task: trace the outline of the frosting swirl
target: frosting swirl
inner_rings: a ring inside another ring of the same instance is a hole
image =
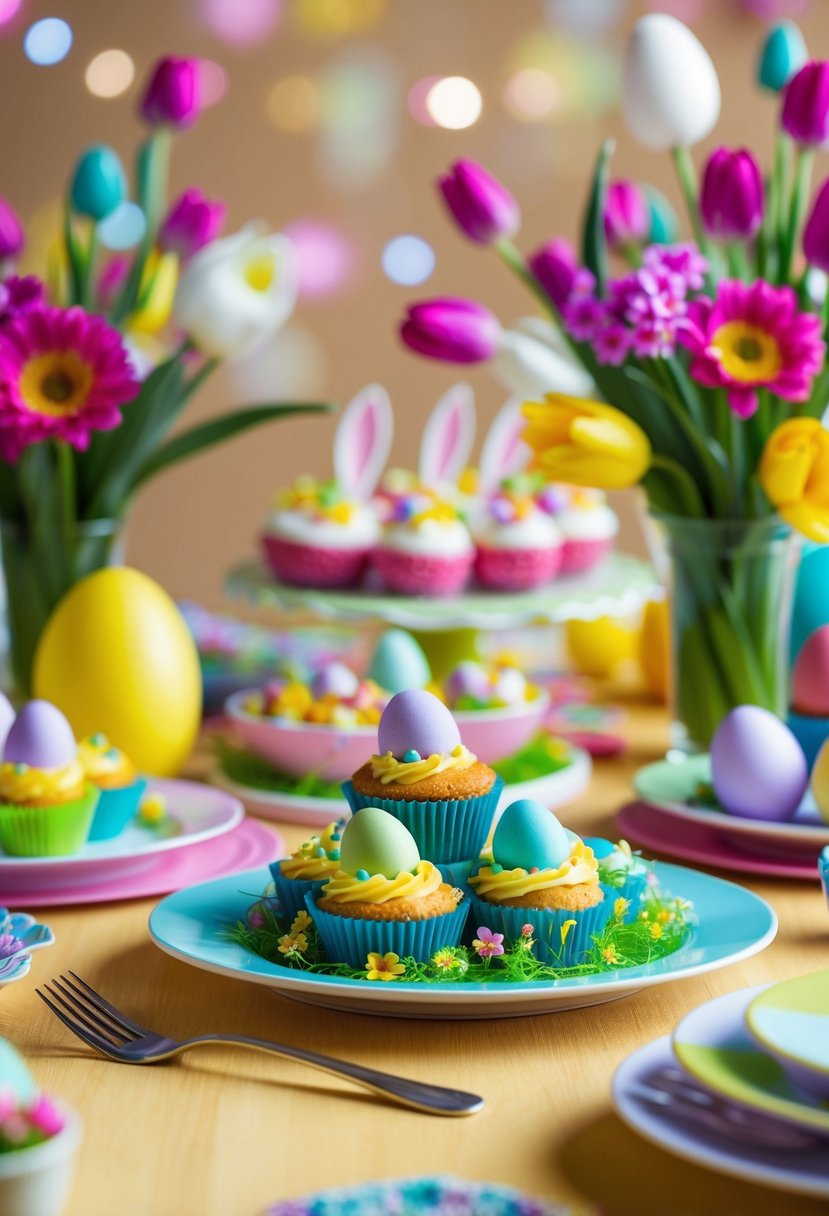
[[[328,825],[321,835],[313,835],[309,841],[303,842],[297,851],[279,862],[280,874],[287,879],[311,881],[330,878],[339,868],[341,834],[343,825],[342,821],[335,821]]]
[[[49,800],[58,803],[68,802],[82,797],[85,789],[84,771],[79,761],[74,759],[66,765],[54,768],[36,768],[28,765],[5,762],[0,767],[0,798],[10,803],[23,804],[35,801]]]
[[[533,871],[521,868],[505,870],[492,864],[482,866],[477,875],[469,877],[469,883],[477,893],[484,896],[493,903],[519,898],[532,892],[562,886],[569,887],[598,881],[598,865],[591,848],[579,840],[574,846],[571,856],[559,867]]]
[[[449,770],[469,768],[477,762],[477,757],[462,744],[458,744],[450,753],[438,753],[413,761],[399,761],[389,752],[384,755],[373,755],[370,760],[372,776],[385,785],[392,783],[411,785],[435,775]]]
[[[128,757],[119,749],[110,745],[108,738],[100,732],[84,738],[78,745],[78,758],[87,777],[93,782],[108,785],[129,785],[135,780],[135,769]]]
[[[412,872],[404,871],[391,879],[379,873],[362,878],[338,871],[322,889],[322,897],[338,903],[385,903],[394,899],[423,898],[434,893],[444,884],[439,870],[429,861],[421,860]]]

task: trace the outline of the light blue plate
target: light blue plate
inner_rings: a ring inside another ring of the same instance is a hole
[[[677,952],[653,963],[609,973],[566,979],[557,982],[413,984],[399,981],[381,984],[290,969],[271,963],[222,938],[221,928],[244,918],[247,909],[271,879],[266,867],[186,888],[167,897],[150,913],[150,936],[162,950],[199,968],[266,986],[294,1000],[341,1010],[389,1016],[467,1019],[532,1015],[597,1004],[621,998],[647,987],[714,970],[742,960],[764,949],[777,932],[777,917],[767,902],[740,886],[686,868],[665,863],[653,863],[661,888],[693,902],[698,924],[691,929],[688,941]]]

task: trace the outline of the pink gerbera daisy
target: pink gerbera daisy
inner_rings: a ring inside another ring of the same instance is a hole
[[[82,451],[88,447],[92,431],[112,429],[121,423],[120,408],[134,398],[139,387],[119,333],[103,319],[76,307],[68,309],[41,308],[19,314],[0,331],[0,458],[14,461],[28,445],[50,438],[61,440]]]
[[[813,379],[822,365],[824,353],[819,317],[799,312],[794,291],[788,287],[775,288],[760,279],[750,285],[737,281],[720,282],[715,300],[700,298],[689,305],[687,318],[681,333],[681,341],[693,353],[689,372],[697,382],[707,387],[726,389],[730,406],[739,417],[748,418],[757,410],[757,389],[764,388],[785,400],[804,401],[809,395]]]

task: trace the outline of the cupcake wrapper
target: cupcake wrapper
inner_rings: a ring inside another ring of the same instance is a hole
[[[612,550],[614,542],[613,538],[592,540],[565,540],[560,570],[562,574],[574,573],[586,570],[594,565]]]
[[[140,778],[126,787],[115,789],[100,789],[98,802],[94,814],[88,838],[90,842],[112,839],[120,834],[135,815],[147,786],[147,779]]]
[[[637,919],[639,915],[641,897],[647,885],[647,872],[642,874],[629,876],[625,882],[616,894],[616,898],[621,897],[629,901],[630,907],[623,918],[623,923],[631,923]]]
[[[810,771],[814,766],[818,753],[829,735],[829,717],[816,717],[790,712],[787,718],[788,727],[796,737],[802,748]]]
[[[551,580],[561,567],[562,559],[562,545],[540,549],[526,549],[514,550],[478,547],[475,560],[475,574],[478,581],[484,587],[506,590],[527,590],[543,585]]]
[[[365,967],[368,953],[373,952],[382,955],[390,951],[402,958],[412,957],[419,962],[425,962],[441,947],[458,945],[469,910],[469,901],[465,898],[453,912],[420,921],[399,922],[395,921],[374,921],[335,915],[320,910],[316,907],[315,896],[308,894],[305,901],[306,907],[313,919],[329,962],[342,962],[356,969]]]
[[[405,825],[416,841],[421,857],[426,859],[439,858],[452,863],[478,857],[487,839],[504,783],[498,775],[489,793],[477,797],[463,800],[421,802],[390,799],[382,799],[357,792],[350,781],[343,783],[343,792],[353,812],[368,806],[381,808]]]
[[[83,797],[67,803],[46,807],[33,808],[6,803],[0,804],[0,848],[11,856],[30,857],[70,855],[79,851],[86,842],[100,792],[89,784]]]
[[[474,865],[474,861],[464,861],[452,862],[440,861],[434,863],[440,871],[444,881],[453,887],[459,888],[467,895],[473,894],[468,884],[468,879]]]
[[[328,588],[351,587],[360,580],[368,561],[369,549],[340,549],[294,543],[272,536],[264,536],[263,545],[268,561],[275,575],[284,581],[301,586]]]
[[[473,564],[473,550],[467,554],[450,557],[410,553],[379,548],[372,555],[372,562],[388,587],[392,590],[415,596],[432,596],[453,595],[463,589]]]
[[[592,908],[579,911],[505,907],[486,902],[475,896],[471,898],[467,937],[475,932],[479,926],[485,926],[494,932],[504,933],[505,945],[510,945],[521,936],[522,925],[531,924],[534,930],[533,954],[540,961],[553,967],[568,967],[580,964],[593,947],[593,937],[601,933],[613,914],[614,893],[608,888],[602,887],[605,897],[601,903]],[[563,944],[561,940],[562,929],[566,920],[575,920],[575,924],[570,927]]]
[[[287,930],[299,911],[306,909],[305,896],[310,895],[315,896],[325,884],[326,879],[311,880],[289,879],[283,876],[279,869],[279,860],[270,864],[269,868],[271,873],[282,913],[281,919]]]

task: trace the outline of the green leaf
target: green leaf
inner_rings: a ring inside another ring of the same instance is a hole
[[[277,419],[297,414],[330,412],[334,407],[331,403],[274,403],[249,406],[211,419],[177,435],[146,460],[135,477],[130,489],[134,489],[169,466],[252,428]]]
[[[607,247],[604,226],[604,217],[610,162],[615,146],[615,140],[606,139],[600,149],[594,173],[582,234],[582,262],[595,275],[599,297],[604,295],[609,275]]]

